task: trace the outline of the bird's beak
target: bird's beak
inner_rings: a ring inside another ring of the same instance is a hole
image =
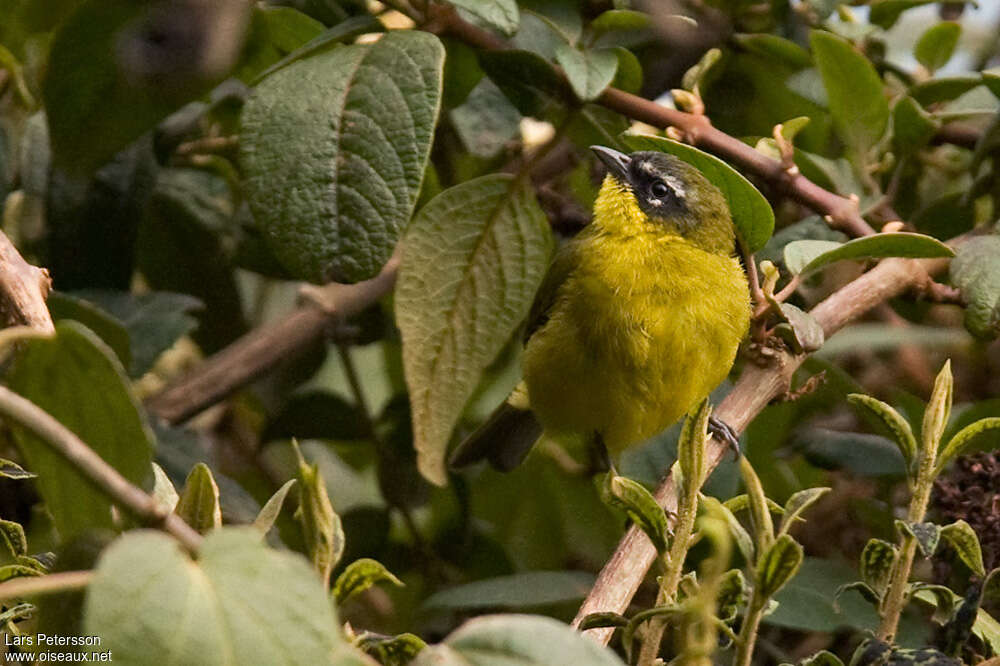
[[[629,156],[616,150],[601,146],[590,146],[591,149],[607,168],[610,174],[622,183],[628,183],[628,171],[631,160]]]

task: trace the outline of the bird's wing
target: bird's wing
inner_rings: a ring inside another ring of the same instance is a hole
[[[523,337],[523,342],[527,343],[528,339],[548,321],[549,313],[555,303],[559,289],[571,274],[575,261],[576,243],[570,240],[558,250],[540,287],[537,292],[526,321],[526,326]]]

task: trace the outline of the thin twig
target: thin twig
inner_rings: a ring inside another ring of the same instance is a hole
[[[88,585],[94,576],[94,572],[88,570],[49,573],[43,576],[31,577],[20,577],[0,584],[0,601],[33,597],[76,590],[84,588]]]
[[[330,284],[317,290],[318,296],[308,301],[283,320],[254,330],[209,359],[190,374],[173,383],[147,401],[146,406],[151,413],[171,424],[178,424],[227,397],[238,389],[262,375],[280,362],[299,355],[335,324],[360,312],[390,291],[394,283],[399,260],[398,252],[383,268],[379,275],[370,280],[352,285]]]
[[[175,514],[165,510],[154,498],[130,482],[98,455],[72,432],[35,404],[5,387],[0,385],[0,415],[5,416],[33,433],[83,475],[97,488],[116,504],[148,525],[162,529],[176,538],[190,551],[195,552],[201,544],[202,537]]]

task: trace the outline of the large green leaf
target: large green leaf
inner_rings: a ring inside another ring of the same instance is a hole
[[[994,339],[1000,332],[1000,234],[970,239],[959,247],[955,259],[951,262],[950,273],[952,281],[961,291],[967,303],[964,322],[967,329],[975,336],[982,339]]]
[[[774,231],[774,213],[766,199],[746,178],[722,160],[691,146],[657,136],[650,135],[624,134],[622,139],[627,147],[633,151],[644,150],[667,152],[695,166],[721,191],[727,200],[737,233],[748,252],[755,252],[763,247]]]
[[[828,96],[829,106],[837,132],[856,159],[862,159],[880,139],[884,133],[889,119],[889,106],[883,91],[882,82],[870,61],[844,40],[828,32],[813,31],[810,38],[810,44]]]
[[[11,388],[49,413],[77,435],[108,463],[134,484],[148,487],[152,481],[153,437],[134,397],[128,389],[124,371],[111,351],[91,332],[76,322],[64,321],[57,324],[55,337],[27,339],[8,379]],[[89,528],[113,527],[110,500],[77,470],[37,437],[19,426],[14,431],[29,468],[39,475],[38,486],[62,538],[67,539]]]
[[[133,531],[116,542],[101,557],[85,602],[85,633],[101,636],[103,644],[94,651],[111,650],[116,663],[140,666],[169,663],[207,666],[237,664],[326,664],[357,663],[346,657],[350,650],[340,632],[334,610],[321,583],[302,556],[270,549],[261,543],[259,533],[251,528],[223,528],[207,537],[196,561],[191,560],[169,536],[149,531]]]
[[[878,233],[841,244],[831,241],[804,240],[791,242],[784,247],[784,255],[787,268],[794,274],[807,274],[837,261],[889,257],[925,258],[930,257],[954,257],[954,252],[942,242],[927,235],[906,232]]]
[[[442,485],[445,481],[444,457],[450,434],[482,375],[525,316],[547,267],[553,244],[547,221],[530,190],[508,175],[492,175],[469,181],[443,192],[424,207],[407,232],[395,301],[397,321],[403,338],[403,359],[406,381],[409,388],[419,469],[427,479]]]
[[[131,0],[87,0],[62,23],[53,38],[43,90],[55,160],[64,168],[84,173],[100,165],[185,102],[197,97],[228,72],[239,56],[251,6],[240,0],[228,0],[204,5],[180,4],[168,12],[153,3],[138,3]]]
[[[507,36],[511,36],[517,31],[520,20],[519,12],[516,0],[447,0],[458,9],[459,14],[474,22],[494,29]]]
[[[555,53],[557,62],[563,69],[572,88],[579,99],[583,101],[595,100],[613,80],[618,66],[618,57],[612,49],[591,49],[581,50],[569,44],[559,44]]]
[[[622,666],[623,662],[611,651],[554,619],[538,616],[516,615],[482,616],[466,623],[447,637],[443,644],[426,647],[411,664],[415,666],[496,666],[508,665],[531,666],[550,666],[554,664],[574,664],[578,666]]]
[[[444,50],[437,37],[418,31],[398,31],[387,34],[373,44],[354,45],[322,52],[289,64],[263,80],[243,111],[240,150],[249,204],[277,259],[294,277],[319,282],[334,280],[352,282],[374,277],[388,259],[415,206],[426,167],[441,98]]]

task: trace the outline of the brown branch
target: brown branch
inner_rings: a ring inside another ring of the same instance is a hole
[[[945,144],[951,144],[966,148],[974,149],[980,139],[982,134],[979,129],[959,123],[953,123],[942,126],[933,138],[932,143],[936,145]]]
[[[53,323],[46,304],[46,299],[51,288],[51,280],[47,270],[30,265],[22,257],[5,234],[0,231],[0,319],[3,326],[27,326],[45,332],[54,332]]]
[[[93,485],[107,496],[116,504],[147,524],[162,529],[176,538],[189,550],[195,552],[200,545],[203,538],[177,515],[164,509],[153,497],[131,483],[75,435],[52,416],[33,403],[5,387],[0,386],[0,414],[28,429],[88,479]]]
[[[928,279],[927,275],[942,271],[947,265],[947,260],[886,259],[873,269],[842,288],[812,309],[811,313],[829,336],[873,307]],[[625,535],[599,575],[594,587],[581,606],[573,623],[577,626],[585,616],[594,612],[611,612],[624,613],[656,556],[655,548],[641,530],[633,527]],[[751,420],[773,400],[786,394],[790,388],[792,376],[806,357],[784,352],[775,357],[773,363],[765,367],[747,364],[735,386],[716,411],[717,416],[738,431],[744,430]],[[658,501],[670,512],[676,512],[676,491],[672,477],[668,476],[654,493]],[[728,446],[712,439],[707,455],[712,470],[726,454]],[[587,634],[604,645],[610,639],[613,629],[590,629]]]
[[[339,322],[360,312],[390,291],[394,283],[399,260],[398,253],[385,266],[380,274],[373,279],[352,285],[330,284],[315,291],[311,300],[277,323],[255,329],[203,363],[190,374],[171,384],[148,400],[146,406],[151,413],[171,424],[178,424],[227,397],[238,389],[262,375],[281,361],[297,356]]]
[[[94,572],[88,570],[49,573],[43,576],[21,577],[0,584],[0,601],[4,601],[32,597],[81,589],[86,587],[94,576]]]

